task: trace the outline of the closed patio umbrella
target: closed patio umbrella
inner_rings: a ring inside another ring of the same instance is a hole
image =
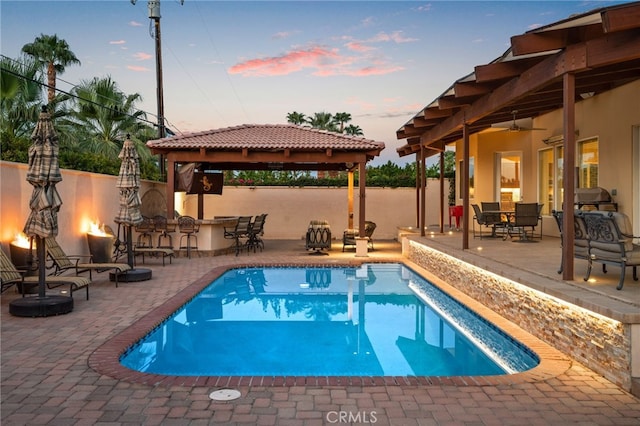
[[[38,296],[13,301],[10,307],[12,313],[23,316],[45,316],[70,312],[74,306],[71,297],[57,296],[46,296],[45,269],[45,259],[46,255],[44,238],[58,235],[58,224],[57,215],[62,203],[60,196],[57,191],[56,184],[62,180],[58,159],[58,138],[50,116],[44,106],[31,137],[33,143],[29,149],[29,163],[26,180],[34,187],[30,201],[31,211],[23,230],[26,235],[36,240],[38,263],[39,283]]]
[[[121,164],[116,186],[119,188],[120,196],[119,202],[120,206],[118,214],[114,220],[117,223],[124,225],[127,233],[126,237],[128,260],[129,265],[133,268],[132,234],[132,226],[139,224],[143,221],[140,209],[141,205],[141,200],[139,195],[140,179],[140,174],[139,157],[136,149],[128,134],[127,138],[124,142],[119,157],[121,160]]]
[[[30,202],[31,211],[24,228],[24,232],[27,236],[45,238],[51,236],[57,236],[58,232],[57,214],[62,204],[62,201],[55,186],[58,182],[62,181],[58,160],[58,138],[52,123],[50,115],[43,109],[38,122],[31,137],[33,143],[29,149],[29,165],[26,180],[34,186]]]

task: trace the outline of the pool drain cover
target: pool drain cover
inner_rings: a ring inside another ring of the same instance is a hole
[[[209,395],[210,399],[220,401],[228,401],[236,399],[241,396],[241,392],[231,389],[219,389],[221,390],[214,391]]]

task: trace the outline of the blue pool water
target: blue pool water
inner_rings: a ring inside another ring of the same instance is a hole
[[[125,353],[120,360],[123,365],[134,370],[155,374],[189,376],[444,376],[508,374],[528,370],[540,362],[535,354],[460,304],[402,264],[366,264],[359,267],[277,267],[230,269]]]

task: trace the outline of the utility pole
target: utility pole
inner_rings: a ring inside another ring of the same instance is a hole
[[[164,115],[163,83],[162,64],[161,42],[160,11],[160,0],[148,0],[148,5],[149,17],[153,22],[154,28],[154,32],[153,36],[155,41],[156,61],[157,98],[157,104],[158,138],[161,139],[166,137],[166,131]],[[160,154],[160,168],[162,180],[165,180],[165,171],[164,156]],[[138,0],[131,0],[131,4],[135,5]],[[184,0],[180,0],[181,5],[184,4]]]

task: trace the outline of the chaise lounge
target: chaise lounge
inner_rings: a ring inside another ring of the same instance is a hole
[[[128,271],[132,268],[126,263],[115,262],[103,263],[96,263],[91,261],[91,255],[79,255],[67,256],[63,249],[53,237],[47,237],[45,240],[48,258],[53,262],[50,267],[54,268],[53,275],[59,275],[65,271],[70,270],[75,270],[76,277],[81,272],[89,271],[90,279],[92,279],[92,271],[95,270],[99,272],[110,270],[114,271],[116,288],[118,285],[118,275]],[[84,257],[90,258],[90,262],[80,263],[80,259]]]
[[[25,276],[25,271],[18,270],[8,257],[3,250],[0,250],[0,293],[14,285],[21,284],[22,291],[21,291],[23,298],[25,295],[25,288],[24,284],[39,284],[39,276]],[[86,288],[86,299],[89,300],[89,285],[91,282],[90,278],[74,276],[45,276],[45,283],[50,289],[65,285],[69,285],[69,293],[72,297],[74,292],[82,288]]]

